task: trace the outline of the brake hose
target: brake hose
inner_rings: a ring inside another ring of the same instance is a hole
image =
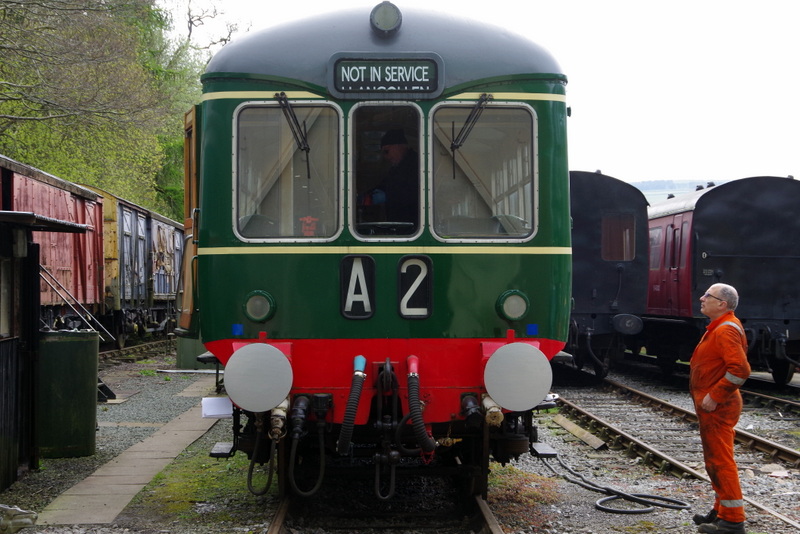
[[[350,394],[346,406],[344,418],[337,446],[337,451],[340,455],[345,456],[349,454],[352,436],[359,403],[364,381],[366,377],[365,371],[366,363],[365,356],[359,355],[354,358],[354,368]]]
[[[251,460],[249,464],[247,476],[247,486],[249,491],[254,495],[258,496],[265,495],[271,486],[276,464],[275,466],[276,448],[277,440],[271,440],[271,445],[270,460],[268,468],[268,479],[265,486],[261,489],[256,489],[253,485],[253,474],[260,447],[265,438],[263,429],[259,429],[256,434],[256,440],[252,454]]]

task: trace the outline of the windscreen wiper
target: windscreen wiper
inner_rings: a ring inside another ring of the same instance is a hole
[[[460,131],[456,136],[456,122],[451,123],[453,141],[450,145],[450,151],[453,155],[453,180],[456,180],[456,150],[458,150],[467,142],[467,138],[483,112],[489,102],[492,98],[491,94],[483,93],[473,107]]]
[[[289,125],[299,150],[306,152],[307,174],[308,179],[310,179],[310,147],[307,136],[307,128],[304,120],[301,128],[297,117],[285,93],[275,93],[275,97],[278,101]]]
[[[471,111],[457,136],[455,134],[455,123],[453,122],[451,126],[453,136],[453,140],[450,147],[453,160],[453,177],[455,180],[455,157],[456,151],[460,149],[466,141],[476,123],[477,123],[487,104],[492,99],[492,95],[485,93],[480,96]]]
[[[455,152],[457,150],[464,144],[475,124],[476,124],[488,102],[492,97],[491,95],[484,93],[479,98],[475,105],[468,116],[458,135],[453,140],[451,144],[451,151]]]

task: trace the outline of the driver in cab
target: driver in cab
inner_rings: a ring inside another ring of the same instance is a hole
[[[389,163],[389,169],[387,175],[379,185],[359,196],[359,206],[371,206],[384,205],[386,222],[399,222],[412,223],[415,227],[419,219],[419,167],[417,154],[409,145],[403,131],[399,129],[388,130],[381,138],[381,151],[383,159]]]

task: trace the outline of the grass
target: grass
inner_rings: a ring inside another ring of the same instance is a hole
[[[249,461],[245,455],[240,453],[229,459],[215,459],[208,456],[210,443],[202,439],[194,443],[160,473],[136,496],[125,512],[129,520],[135,520],[141,523],[141,516],[145,515],[155,525],[177,522],[195,524],[200,532],[204,524],[217,525],[229,523],[241,526],[255,521],[262,524],[270,519],[265,516],[265,497],[255,497],[248,490],[246,484]],[[258,488],[266,482],[265,468],[257,465],[253,483]],[[278,484],[274,481],[269,495],[275,491]]]
[[[533,525],[540,526],[545,523],[548,518],[542,511],[540,505],[552,504],[559,501],[557,480],[525,472],[510,465],[502,466],[496,463],[491,463],[489,481],[488,501],[497,519],[506,531],[513,531]]]

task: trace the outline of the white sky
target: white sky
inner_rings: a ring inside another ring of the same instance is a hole
[[[658,179],[721,181],[757,175],[800,176],[800,3],[795,0],[548,0],[492,0],[486,3],[463,0],[392,0],[399,7],[431,8],[502,26],[527,37],[548,49],[557,58],[568,78],[567,95],[573,116],[568,120],[571,170],[597,170],[629,182]],[[306,16],[352,7],[365,7],[365,17],[380,0],[190,0],[196,5],[215,2],[221,14],[218,21],[237,22],[242,30],[270,27]],[[188,0],[162,0],[164,5],[185,5]],[[205,29],[214,32],[214,23]]]

